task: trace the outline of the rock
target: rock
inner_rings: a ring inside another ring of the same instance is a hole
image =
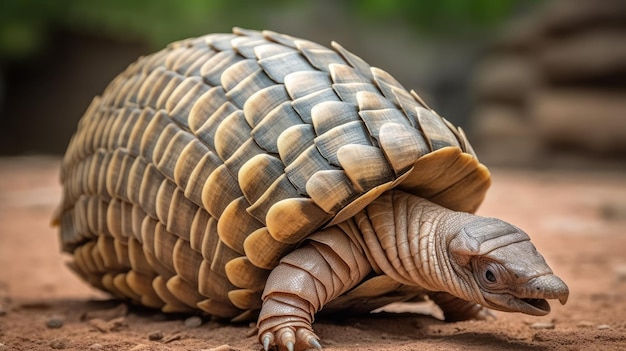
[[[536,88],[537,82],[536,70],[531,63],[526,57],[515,54],[497,54],[487,59],[478,69],[474,84],[476,98],[482,101],[490,101],[505,102],[513,104],[523,103],[531,92]]]
[[[7,313],[7,311],[5,307],[3,306],[5,305],[0,304],[0,317],[2,317],[6,315]]]
[[[95,343],[91,345],[90,344],[89,349],[96,350],[102,349],[104,347],[103,345],[98,343]]]
[[[538,135],[550,145],[567,146],[572,146],[596,152],[612,152],[626,150],[626,130],[623,126],[624,114],[626,110],[626,94],[614,92],[610,93],[592,89],[553,89],[535,95],[530,113],[532,120],[532,124],[536,126]]]
[[[541,144],[528,120],[528,116],[514,106],[498,103],[484,103],[473,113],[473,120],[472,133],[475,137],[472,144],[483,160],[488,160],[488,164],[508,165],[525,164],[533,161],[541,151]]]
[[[88,321],[89,325],[99,331],[105,333],[118,331],[127,327],[128,326],[125,320],[125,317],[119,317],[108,321],[108,322],[98,318],[92,319]]]
[[[178,340],[179,340],[183,337],[179,334],[174,334],[176,335],[173,335],[164,340],[163,343],[169,343]]]
[[[129,349],[129,351],[138,351],[149,350],[151,349],[150,345],[142,344],[137,344],[137,345]]]
[[[207,351],[236,351],[238,350],[234,348],[229,345],[225,344],[224,345],[216,346],[218,347],[208,349]]]
[[[626,40],[626,31],[612,29],[594,29],[565,38],[547,39],[538,57],[539,68],[541,75],[551,82],[560,83],[570,83],[587,82],[593,80],[599,80],[624,71],[626,67],[626,48],[623,44]]]
[[[595,325],[591,322],[587,321],[579,321],[581,322],[577,323],[577,327],[584,328],[590,328],[594,326]]]
[[[54,349],[63,349],[67,348],[68,344],[68,343],[67,339],[63,338],[55,338],[57,339],[53,339],[50,343],[49,346]]]
[[[614,268],[616,277],[618,281],[622,282],[626,282],[626,265],[620,265]]]
[[[203,322],[201,318],[197,316],[193,316],[188,318],[184,320],[184,326],[188,328],[196,328],[202,325]]]
[[[530,325],[530,328],[535,329],[554,329],[555,327],[554,323],[548,322],[537,322]]]
[[[103,320],[98,318],[95,318],[88,321],[88,325],[93,328],[99,331],[104,333],[108,332],[107,326],[107,322]]]
[[[118,317],[107,322],[107,326],[108,330],[113,332],[118,331],[122,329],[124,329],[128,327],[125,317]]]
[[[603,324],[597,327],[598,330],[609,330],[613,328],[609,325]]]
[[[532,137],[533,132],[528,124],[527,117],[518,109],[510,105],[498,103],[490,103],[488,104],[483,104],[480,108],[476,110],[475,115],[473,128],[473,133],[478,138],[477,143],[482,138],[497,138],[504,139],[520,137],[528,139]]]
[[[64,320],[59,317],[50,317],[46,322],[46,324],[47,328],[54,329],[61,328],[64,324]]]
[[[601,204],[599,210],[602,218],[608,221],[621,221],[626,220],[626,202],[610,201],[612,202],[606,202]],[[617,266],[620,267],[626,270],[626,266]]]
[[[593,2],[582,0],[553,0],[499,30],[505,34],[489,47],[489,52],[478,66],[472,83],[475,103],[470,132],[499,129],[499,125],[509,122],[514,114],[520,115],[525,130],[531,131],[530,144],[532,153],[527,152],[522,139],[515,139],[506,134],[486,133],[471,138],[475,148],[484,163],[502,165],[553,165],[556,159],[568,161],[575,154],[574,163],[599,156],[609,160],[622,160],[626,151],[626,130],[623,126],[626,97],[626,38],[626,3],[622,0],[600,0]],[[504,122],[495,125],[493,116],[500,117]],[[492,105],[500,105],[506,108],[492,109]],[[524,153],[519,157],[517,151],[521,149]],[[484,113],[491,115],[482,119]]]
[[[117,318],[125,316],[128,314],[128,306],[122,303],[113,308],[101,310],[89,311],[85,314],[85,319],[89,320],[94,319],[101,319],[107,321]]]
[[[542,22],[536,25],[545,29],[545,31],[554,32],[570,32],[582,28],[588,28],[598,24],[606,26],[610,24],[622,24],[623,20],[626,15],[626,3],[622,0],[605,0],[599,1],[577,0],[559,0],[548,2],[544,8],[541,18]]]
[[[157,331],[153,332],[148,335],[148,339],[152,341],[154,341],[161,340],[163,337],[163,333],[160,331]]]
[[[258,332],[258,328],[254,325],[249,328],[244,335],[246,336],[244,337],[251,337],[256,336]]]
[[[158,312],[155,312],[151,317],[152,320],[155,321],[160,322],[168,320],[168,318],[166,314]]]
[[[549,335],[544,332],[540,332],[534,335],[532,340],[534,341],[538,341],[542,342],[545,341],[549,341],[550,339]]]

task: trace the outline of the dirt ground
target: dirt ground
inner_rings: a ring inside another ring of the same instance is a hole
[[[479,213],[508,220],[526,230],[555,272],[568,283],[571,293],[567,305],[552,304],[553,312],[545,317],[498,313],[494,321],[444,323],[430,316],[410,314],[376,314],[365,318],[343,317],[318,320],[314,326],[326,350],[594,350],[626,350],[626,174],[618,173],[492,170],[494,183]],[[261,350],[249,324],[235,325],[204,319],[199,327],[185,316],[166,316],[157,312],[124,305],[89,287],[73,275],[64,265],[66,257],[59,253],[56,232],[48,223],[61,194],[57,179],[58,159],[26,158],[0,159],[0,350],[48,350],[52,349],[87,350]]]

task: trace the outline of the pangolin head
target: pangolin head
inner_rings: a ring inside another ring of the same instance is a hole
[[[466,280],[466,286],[470,286],[477,302],[491,309],[509,312],[519,312],[539,316],[548,314],[551,310],[547,299],[558,299],[562,305],[568,300],[569,290],[565,283],[555,275],[530,240],[529,236],[519,228],[498,219],[477,217],[479,218],[465,225],[458,234],[449,242],[449,252],[457,270]]]

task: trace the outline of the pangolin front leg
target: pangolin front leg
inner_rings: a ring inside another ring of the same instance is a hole
[[[444,315],[445,321],[450,322],[462,321],[474,319],[477,320],[486,320],[490,318],[495,318],[495,314],[483,306],[479,304],[461,299],[445,292],[436,292],[429,294],[430,299],[440,307]]]
[[[266,351],[272,345],[277,345],[279,349],[285,349],[291,351],[295,349],[321,348],[318,338],[311,326],[315,314],[328,302],[352,288],[367,276],[372,268],[360,246],[354,243],[340,227],[334,226],[312,235],[307,243],[284,257],[270,275],[263,293],[263,305],[258,321],[259,339]]]

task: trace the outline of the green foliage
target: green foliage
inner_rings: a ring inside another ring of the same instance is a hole
[[[173,40],[216,31],[229,31],[233,24],[253,28],[264,27],[267,14],[289,8],[305,12],[312,3],[304,0],[142,0],[1,0],[0,5],[0,58],[12,57],[17,58],[33,54],[45,44],[51,28],[83,32],[90,32],[121,39],[143,40],[158,48]],[[509,15],[521,1],[525,4],[539,0],[347,0],[330,5],[344,7],[351,13],[363,16],[369,21],[392,21],[402,20],[412,24],[416,30],[428,33],[463,31],[496,23]]]
[[[0,4],[0,57],[23,57],[33,53],[41,48],[51,28],[94,33],[119,39],[138,39],[146,41],[157,49],[172,41],[212,31],[230,31],[233,22],[252,27],[258,26],[258,14],[268,7],[273,7],[284,2],[280,0],[255,1],[250,0],[72,0],[2,0]]]
[[[379,20],[393,20],[404,19],[420,32],[457,35],[468,30],[477,31],[489,29],[507,19],[521,6],[532,6],[541,0],[412,0],[348,0],[358,13],[366,17]]]

